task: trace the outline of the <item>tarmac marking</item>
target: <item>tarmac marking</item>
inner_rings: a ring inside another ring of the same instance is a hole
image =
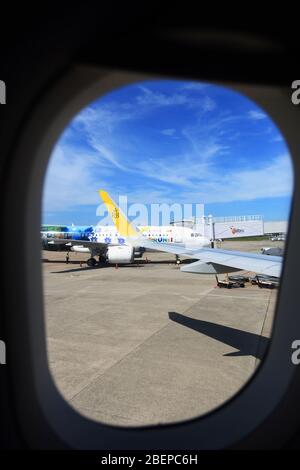
[[[211,295],[208,297],[221,298],[231,298],[235,299],[254,300],[252,299],[262,300],[262,297],[260,296],[255,297],[254,295],[248,296],[243,296],[225,295],[222,294],[218,295]]]

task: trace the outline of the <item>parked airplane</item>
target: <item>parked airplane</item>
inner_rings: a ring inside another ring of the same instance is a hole
[[[127,244],[136,243],[140,246],[166,252],[172,253],[179,256],[184,256],[199,260],[180,268],[184,272],[208,274],[215,274],[232,272],[241,270],[245,270],[276,277],[280,277],[282,265],[282,257],[236,251],[226,250],[215,248],[208,248],[209,241],[203,237],[199,239],[199,243],[196,246],[179,244],[175,242],[159,244],[156,240],[152,240],[137,231],[121,212],[106,192],[100,190],[100,194],[115,224],[117,232],[126,237]]]
[[[92,255],[87,261],[88,266],[95,266],[97,262],[94,256],[99,256],[99,261],[105,261],[111,264],[126,264],[134,262],[135,258],[142,256],[143,252],[147,248],[171,253],[177,256],[184,256],[199,260],[180,269],[185,272],[215,274],[246,270],[268,275],[280,277],[282,262],[282,257],[227,250],[209,248],[211,242],[204,235],[189,228],[168,226],[154,227],[153,226],[136,228],[132,225],[110,197],[107,192],[100,190],[99,194],[106,206],[114,223],[114,227],[91,226],[87,227],[71,226],[44,226],[41,233],[42,239],[42,245],[44,249],[58,249],[62,246],[64,250],[79,252],[88,252]]]
[[[71,251],[85,253],[90,253],[90,257],[87,261],[88,266],[95,266],[97,262],[94,257],[98,256],[100,261],[105,261],[111,264],[125,264],[132,263],[134,259],[142,256],[145,250],[145,248],[139,244],[139,238],[153,240],[160,245],[168,244],[181,246],[184,248],[209,246],[211,241],[198,231],[195,231],[187,227],[179,227],[170,225],[166,226],[143,226],[138,228],[139,232],[136,231],[117,207],[105,191],[99,191],[99,194],[106,206],[114,222],[114,226],[75,226],[43,225],[41,230],[42,246],[44,250],[62,251]],[[129,237],[133,238],[128,242]]]
[[[43,225],[41,229],[42,249],[49,251],[70,251],[90,254],[87,264],[91,267],[97,264],[95,256],[99,256],[99,262],[104,261],[116,264],[129,263],[143,255],[145,249],[140,247],[127,247],[125,238],[119,235],[114,226],[81,226]]]

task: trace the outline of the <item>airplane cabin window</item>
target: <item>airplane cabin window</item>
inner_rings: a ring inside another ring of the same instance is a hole
[[[50,158],[44,183],[41,235],[44,304],[49,367],[56,386],[71,406],[81,414],[96,421],[115,426],[140,426],[181,422],[206,414],[227,402],[248,382],[264,359],[271,339],[277,297],[279,292],[293,188],[293,169],[288,147],[278,128],[265,111],[247,97],[222,85],[179,80],[153,79],[128,84],[101,96],[81,110],[71,121],[57,141]]]

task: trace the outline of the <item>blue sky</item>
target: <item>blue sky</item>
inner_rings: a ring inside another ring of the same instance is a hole
[[[106,189],[116,201],[119,195],[127,195],[129,203],[181,203],[205,203],[205,213],[220,216],[260,214],[267,220],[288,219],[293,183],[293,171],[287,147],[275,124],[255,103],[228,88],[207,84],[183,81],[155,80],[136,83],[116,90],[100,98],[81,111],[69,124],[55,146],[48,167],[44,186],[42,223],[83,224],[95,224],[100,221],[96,213],[99,204],[98,189]]]

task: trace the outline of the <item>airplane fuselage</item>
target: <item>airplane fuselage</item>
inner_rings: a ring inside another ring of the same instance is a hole
[[[41,237],[43,249],[56,250],[66,250],[70,249],[67,244],[63,245],[55,244],[54,240],[63,239],[73,241],[89,241],[99,243],[103,243],[107,245],[126,245],[126,237],[120,235],[114,226],[81,226],[43,225],[41,229]],[[179,227],[170,225],[168,226],[142,226],[138,227],[141,234],[144,237],[162,244],[166,243],[170,244],[175,243],[183,244],[187,246],[210,246],[210,241],[200,232],[187,227]]]

